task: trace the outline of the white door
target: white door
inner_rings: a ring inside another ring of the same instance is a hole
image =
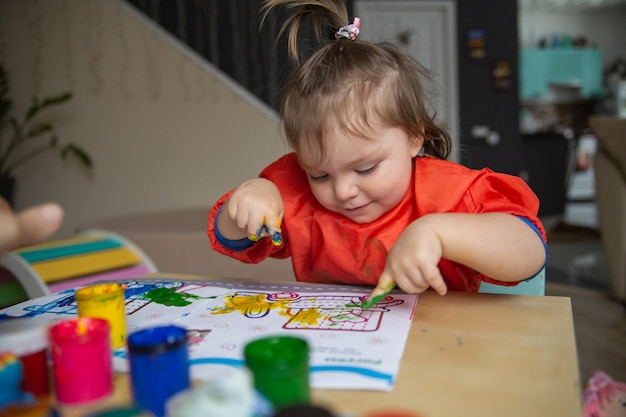
[[[430,103],[437,112],[436,122],[447,128],[453,140],[453,151],[450,159],[458,161],[459,136],[457,56],[456,39],[456,7],[454,1],[396,1],[374,0],[354,0],[355,15],[361,19],[361,31],[359,38],[373,42],[388,41],[406,48],[412,56],[436,75],[435,81],[439,90]]]

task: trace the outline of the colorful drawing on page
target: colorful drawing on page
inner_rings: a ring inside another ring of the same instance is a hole
[[[356,307],[355,301],[361,297],[348,296],[324,295],[303,296],[295,292],[283,293],[238,292],[224,297],[224,305],[211,311],[211,314],[226,314],[234,312],[238,312],[250,318],[257,318],[264,317],[275,308],[280,316],[286,317],[287,321],[283,326],[284,329],[329,330],[342,331],[375,331],[379,328],[384,312],[389,311],[390,307],[400,305],[405,301],[389,296],[375,307],[366,310]]]
[[[271,335],[291,335],[305,338],[310,344],[311,385],[316,388],[390,390],[396,377],[418,296],[393,291],[371,308],[363,309],[360,305],[370,291],[365,287],[292,283],[284,284],[220,280],[216,281],[188,281],[165,279],[119,281],[125,286],[125,308],[128,333],[156,325],[176,324],[187,328],[192,378],[204,380],[222,367],[243,367],[242,348],[254,339]],[[66,290],[0,310],[0,319],[13,317],[40,316],[52,323],[77,316],[74,290]],[[114,353],[114,368],[123,373],[128,370],[126,348],[119,348]]]

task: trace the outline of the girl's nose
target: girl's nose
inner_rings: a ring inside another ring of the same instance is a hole
[[[337,199],[343,201],[348,200],[357,196],[359,191],[357,184],[355,182],[348,179],[336,179],[334,186],[334,191]]]

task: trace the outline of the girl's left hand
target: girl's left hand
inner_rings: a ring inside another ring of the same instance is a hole
[[[389,284],[394,281],[407,293],[421,293],[431,287],[441,295],[447,293],[447,287],[439,270],[438,264],[442,256],[442,242],[435,232],[428,226],[428,222],[421,222],[417,220],[410,225],[400,236],[387,256],[385,267],[379,279],[377,288],[388,288]]]

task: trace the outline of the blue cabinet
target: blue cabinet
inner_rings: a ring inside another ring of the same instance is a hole
[[[580,85],[581,98],[590,98],[603,94],[603,80],[602,53],[600,49],[590,49],[561,48],[559,49],[522,49],[520,59],[520,95],[522,99],[545,98],[549,91],[548,87],[550,83]]]

